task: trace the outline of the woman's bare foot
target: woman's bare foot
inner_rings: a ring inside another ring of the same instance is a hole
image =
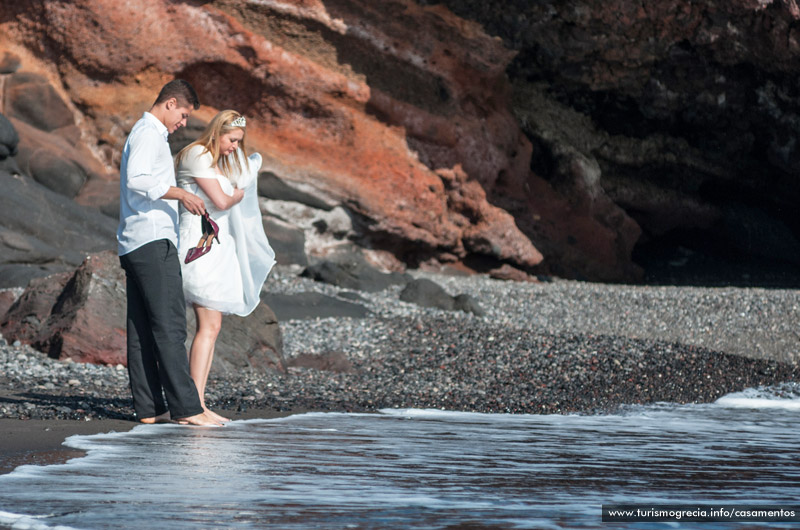
[[[168,411],[160,415],[153,417],[141,418],[139,423],[147,424],[166,423],[170,422],[170,412]]]
[[[222,422],[216,420],[206,415],[206,413],[201,413],[196,415],[184,418],[177,419],[177,423],[183,425],[206,426],[223,426]]]
[[[222,422],[230,422],[231,420],[214,412],[209,409],[205,408],[205,414],[209,417],[217,421]]]

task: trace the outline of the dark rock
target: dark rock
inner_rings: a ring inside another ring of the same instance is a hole
[[[404,285],[410,281],[410,276],[402,273],[383,273],[369,265],[360,254],[351,253],[344,256],[339,256],[333,261],[327,260],[307,267],[303,274],[316,280],[338,286],[343,288],[369,292],[375,292],[383,290],[393,285]]]
[[[126,305],[125,276],[115,252],[109,251],[90,255],[75,271],[32,280],[28,287],[8,311],[0,326],[0,332],[10,341],[18,340],[29,344],[55,358],[100,364],[126,364]],[[248,368],[262,371],[267,369],[285,371],[282,336],[275,315],[267,305],[261,303],[252,314],[245,318],[226,316],[215,349],[214,374],[228,374]],[[187,348],[194,334],[195,324],[193,310],[187,312]]]
[[[353,365],[344,353],[335,351],[313,354],[302,353],[288,360],[287,364],[290,367],[303,368],[340,373],[352,373],[356,371]]]
[[[3,322],[8,311],[18,298],[18,297],[13,291],[9,290],[0,290],[0,323]]]
[[[45,277],[32,279],[23,293],[8,310],[0,324],[0,331],[9,342],[19,341],[30,344],[37,341],[44,325],[49,317],[60,295],[73,275],[70,271]]]
[[[20,58],[17,55],[5,50],[0,58],[0,74],[10,74],[16,72],[19,68],[21,64]]]
[[[261,303],[247,318],[230,315],[223,318],[222,328],[216,342],[211,374],[215,375],[230,375],[239,374],[242,370],[251,369],[258,372],[271,371],[286,372],[286,364],[283,354],[283,339],[276,315],[268,305]],[[190,347],[196,325],[193,310],[187,310],[187,325],[188,329],[187,352]]]
[[[353,301],[360,302],[367,302],[367,300],[360,294],[356,292],[350,291],[344,291],[337,293],[338,297]]]
[[[537,281],[536,277],[507,264],[505,264],[497,268],[489,271],[489,275],[491,278],[511,281],[520,281],[535,282]]]
[[[264,294],[261,299],[272,308],[280,321],[335,317],[363,318],[369,314],[369,310],[362,305],[351,303],[318,293],[306,292],[295,294]]]
[[[635,255],[648,248],[685,246],[698,251],[728,244],[711,225],[729,200],[759,206],[763,225],[753,230],[771,232],[779,221],[787,225],[797,240],[800,228],[793,210],[800,194],[794,175],[800,170],[800,99],[790,96],[797,88],[796,42],[788,38],[800,17],[796,2],[773,3],[767,9],[749,0],[711,1],[700,4],[671,0],[650,0],[636,6],[623,0],[608,1],[488,3],[477,0],[438,0],[459,15],[477,22],[519,54],[507,70],[514,87],[514,112],[533,145],[532,170],[549,181],[567,201],[572,211],[541,212],[559,205],[555,201],[512,208],[513,196],[493,197],[495,203],[514,213],[521,228],[547,255],[542,272],[564,275],[574,271],[588,277],[613,279],[613,270],[622,270],[634,244]],[[557,229],[587,216],[596,222],[592,228],[584,218],[585,235],[564,244]],[[601,241],[618,241],[617,253],[607,253],[605,270],[596,271]],[[549,230],[537,221],[524,221],[533,211],[544,219],[558,219]],[[717,255],[728,259],[728,266],[738,266],[742,254],[724,256],[727,249]],[[757,258],[765,247],[747,245]],[[640,240],[631,219],[643,230]]]
[[[717,232],[720,237],[726,239],[732,247],[745,254],[781,260],[796,264],[800,263],[800,244],[790,229],[778,219],[772,217],[762,210],[740,204],[729,204],[724,206],[721,227]]]
[[[447,310],[454,310],[454,298],[447,293],[439,284],[427,279],[417,279],[408,283],[399,296],[400,300],[405,302],[412,303],[425,307],[432,307]]]
[[[14,157],[9,157],[4,159],[0,159],[0,171],[12,174],[13,175],[18,175],[22,173]]]
[[[266,171],[259,174],[258,189],[259,195],[270,199],[287,201],[300,203],[313,208],[328,211],[332,210],[335,206],[322,198],[314,195],[310,192],[304,191],[294,186],[288,184],[283,180],[272,172]]]
[[[10,76],[6,82],[5,106],[8,116],[16,118],[44,131],[51,131],[74,124],[74,118],[72,112],[56,91],[45,78],[37,74],[20,72]]]
[[[439,284],[427,279],[417,279],[410,282],[401,292],[399,296],[400,300],[405,302],[412,303],[425,307],[432,307],[447,310],[457,310],[472,313],[478,316],[484,316],[485,312],[471,295],[466,294],[462,294],[455,297],[449,295]]]
[[[2,326],[3,334],[13,339],[28,343],[53,358],[61,359],[70,358],[76,361],[112,365],[126,363],[125,278],[115,252],[109,251],[88,256],[83,264],[64,281],[65,273],[31,282],[20,299],[8,312]]]
[[[116,248],[116,222],[96,210],[79,205],[67,198],[46,188],[31,178],[24,176],[14,176],[0,171],[0,186],[4,190],[0,197],[0,266],[12,264],[28,264],[45,265],[49,268],[67,266],[72,269],[82,263],[87,254],[104,250]]]
[[[282,265],[295,264],[306,266],[308,265],[308,261],[305,251],[305,232],[301,229],[274,217],[264,216],[264,230],[268,237],[270,245],[275,251],[277,263]]]
[[[53,134],[57,135],[67,141],[70,145],[74,146],[78,146],[82,138],[82,133],[80,129],[77,125],[72,124],[52,131]]]
[[[38,182],[50,189],[67,197],[73,198],[79,193],[87,178],[86,173],[77,165],[71,161],[63,158],[48,150],[38,150],[31,159],[29,163],[29,173]]]
[[[17,148],[19,141],[19,137],[17,132],[12,123],[2,114],[0,114],[0,160],[15,156],[17,153]]]
[[[182,149],[200,137],[208,123],[193,115],[187,119],[187,125],[170,134],[168,138],[171,150],[174,156]]]
[[[477,301],[472,295],[466,294],[461,294],[454,297],[453,309],[475,314],[478,316],[485,316],[485,312]]]
[[[114,181],[90,177],[81,189],[79,196],[75,198],[75,201],[82,205],[94,207],[107,216],[113,218],[115,222],[119,219],[120,206],[119,191],[119,180]]]
[[[75,268],[71,266],[63,264],[22,264],[10,263],[8,264],[0,265],[0,289],[4,289],[16,287],[24,287],[28,285],[32,279],[44,277],[63,272],[68,272]]]
[[[70,132],[75,128],[70,126],[51,132],[42,131],[18,119],[10,119],[19,134],[20,140],[16,160],[23,173],[38,179],[56,190],[71,196],[77,188],[80,192],[75,201],[81,204],[98,208],[118,201],[119,193],[118,175],[110,176],[86,145],[80,143],[73,145]]]

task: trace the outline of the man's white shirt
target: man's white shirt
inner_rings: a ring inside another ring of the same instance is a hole
[[[117,233],[118,247],[118,255],[122,256],[150,242],[162,239],[169,239],[177,248],[178,242],[178,201],[162,199],[171,187],[176,185],[174,164],[168,141],[168,129],[153,115],[146,111],[141,119],[137,121],[130,133],[123,148],[120,170],[120,221]]]

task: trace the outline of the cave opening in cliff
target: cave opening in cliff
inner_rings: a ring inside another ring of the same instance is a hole
[[[719,225],[709,229],[676,229],[656,237],[646,235],[633,249],[632,260],[644,270],[643,283],[663,285],[685,285],[721,287],[726,286],[777,288],[800,288],[800,269],[797,263],[785,257],[766,256],[760,253],[748,252],[745,245],[735,246],[727,238],[720,238]]]

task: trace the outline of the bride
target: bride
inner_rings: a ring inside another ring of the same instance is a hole
[[[197,327],[190,351],[190,374],[197,387],[200,400],[207,414],[220,421],[229,420],[207,409],[205,403],[205,389],[212,362],[216,340],[221,328],[223,314],[249,315],[260,301],[260,291],[275,261],[273,252],[264,233],[257,195],[257,175],[262,163],[260,154],[247,155],[245,118],[234,110],[223,110],[213,118],[199,139],[180,151],[176,159],[178,185],[202,198],[206,206],[206,215],[200,218],[181,207],[179,247],[186,303],[193,305]]]

